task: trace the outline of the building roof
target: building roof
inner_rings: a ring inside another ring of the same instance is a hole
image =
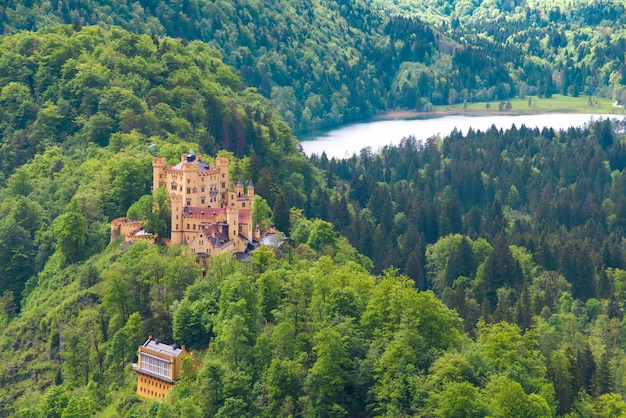
[[[220,216],[225,216],[226,210],[223,208],[194,207],[193,207],[185,207],[182,212],[183,218],[200,218],[207,221],[215,223]]]
[[[189,161],[191,162],[197,163],[198,168],[198,172],[201,172],[211,170],[210,165],[201,160],[196,160],[198,161]],[[184,161],[186,162],[181,162],[171,168],[175,170],[182,170],[183,166],[183,163],[187,163],[188,161]]]
[[[183,352],[183,349],[179,347],[175,344],[173,345],[162,343],[157,339],[155,340],[150,337],[142,346],[152,351],[176,358]]]
[[[219,218],[223,220],[226,214],[226,209],[224,208],[191,207],[184,207],[182,214],[184,219],[189,218],[198,218],[211,223],[217,223]],[[238,209],[238,224],[248,224],[251,219],[251,209]]]
[[[214,248],[218,248],[229,242],[229,235],[228,233],[229,229],[227,224],[219,225],[210,225],[204,228],[202,232],[204,235],[211,243]]]

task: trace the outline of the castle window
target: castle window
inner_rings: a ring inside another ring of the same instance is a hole
[[[156,357],[151,356],[141,352],[141,369],[144,370],[149,371],[163,377],[170,378],[170,366],[168,362]]]
[[[190,184],[190,179],[187,179],[187,184]]]
[[[242,202],[242,208],[245,208],[245,202]]]
[[[221,185],[222,188],[225,188],[225,182],[222,182]]]
[[[192,191],[194,192],[192,193],[197,193],[197,189],[195,186]]]
[[[189,231],[190,227],[190,224],[187,224],[187,228]]]
[[[201,204],[204,204],[205,202],[205,197],[203,196],[201,196]]]
[[[193,230],[196,230],[196,224],[193,224]]]
[[[205,192],[205,187],[203,184],[201,187],[201,192],[205,193],[203,192]],[[204,180],[204,179],[205,178],[201,179]]]
[[[171,184],[171,188],[172,190],[176,190],[178,185],[177,184],[176,182],[172,182]]]
[[[186,201],[187,206],[191,206],[191,199],[189,198],[187,198]]]
[[[190,194],[191,193],[191,189],[189,188],[187,188],[187,194]]]

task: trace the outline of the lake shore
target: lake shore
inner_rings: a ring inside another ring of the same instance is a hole
[[[469,102],[465,105],[461,104],[433,106],[433,111],[425,112],[402,109],[393,109],[374,116],[372,120],[379,121],[399,119],[424,119],[451,116],[520,116],[556,113],[563,114],[598,114],[625,115],[626,111],[623,106],[619,106],[617,102],[610,99],[593,96],[579,96],[575,97],[556,94],[549,98],[534,96],[516,97],[506,101],[509,105],[509,110],[499,111],[502,102],[498,101],[480,102]]]
[[[439,117],[455,115],[473,116],[496,115],[516,115],[523,114],[522,112],[485,110],[484,111],[476,110],[466,111],[454,109],[449,109],[447,110],[440,110],[429,112],[423,112],[404,110],[392,110],[373,116],[372,120],[384,120],[407,119],[427,118],[432,117],[434,118]]]
[[[437,118],[447,116],[506,116],[529,115],[534,115],[550,113],[561,114],[607,114],[624,115],[624,108],[615,107],[609,110],[605,108],[595,108],[591,107],[582,111],[578,109],[557,109],[551,110],[539,109],[500,111],[492,109],[486,109],[482,110],[476,109],[467,110],[451,108],[451,109],[438,110],[430,112],[422,112],[406,110],[392,110],[373,116],[371,120],[378,120],[376,121],[404,119]]]
[[[377,152],[384,147],[400,143],[403,139],[411,136],[418,140],[425,140],[431,137],[444,138],[454,130],[466,133],[471,129],[485,131],[494,126],[498,129],[509,129],[513,126],[542,129],[544,126],[555,130],[566,129],[573,126],[582,126],[593,120],[624,116],[618,107],[619,113],[612,113],[548,112],[550,111],[526,113],[512,111],[502,112],[491,110],[480,111],[472,110],[465,111],[452,109],[445,111],[423,113],[398,110],[379,115],[377,120],[346,125],[330,131],[322,132],[309,140],[299,142],[306,155],[327,153],[328,158],[348,158],[364,148],[369,148],[373,152]],[[612,106],[596,106],[607,109]]]

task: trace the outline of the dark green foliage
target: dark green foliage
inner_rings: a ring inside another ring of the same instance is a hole
[[[520,291],[523,280],[523,274],[519,263],[513,258],[509,248],[503,238],[499,236],[494,245],[494,249],[485,262],[481,286],[483,310],[488,315],[494,312],[498,301],[497,290],[504,287]]]
[[[283,195],[281,193],[276,200],[272,213],[273,219],[273,223],[277,230],[289,236],[291,227],[290,226],[290,212],[289,207]]]

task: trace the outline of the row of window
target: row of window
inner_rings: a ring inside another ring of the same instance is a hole
[[[163,393],[159,393],[142,387],[138,389],[140,392],[150,396],[155,397],[153,396],[164,398],[166,395]]]
[[[170,363],[166,361],[150,356],[142,355],[141,364],[141,369],[148,371],[167,378],[170,378]]]
[[[156,388],[163,389],[167,389],[170,387],[169,386],[162,382],[160,382],[156,379],[150,378],[143,376],[139,375],[139,380],[141,383],[145,383]]]
[[[181,191],[183,190],[182,186],[178,186],[177,182],[172,182],[171,185],[171,190],[177,191],[175,190]],[[186,190],[187,194],[193,193],[197,193],[197,189],[195,186],[192,190],[189,186]],[[217,187],[211,186],[209,192],[213,194],[217,194],[219,192],[218,191]],[[205,191],[205,187],[203,184],[201,187],[201,192],[204,193]],[[225,187],[225,185],[224,181],[221,185],[222,189],[226,188]]]
[[[209,202],[218,202],[218,198],[216,197],[210,196],[209,198]],[[191,206],[191,198],[187,198],[186,201],[186,206]],[[205,196],[201,196],[201,204],[205,204],[206,200],[205,201]],[[222,194],[222,199],[224,199],[224,194]],[[244,202],[244,206],[245,208],[245,204]],[[230,204],[233,205],[235,204]]]
[[[163,178],[168,176],[160,172],[159,177],[159,178]],[[216,176],[212,176],[208,179],[211,181],[215,181],[216,180]],[[200,177],[202,182],[206,181],[205,180],[205,177]],[[191,180],[192,179],[187,179],[187,184],[190,184]],[[225,178],[225,174],[223,173],[222,172],[222,176],[223,180]],[[180,175],[176,176],[173,178],[178,178],[179,176]],[[223,185],[222,187],[224,187]]]

